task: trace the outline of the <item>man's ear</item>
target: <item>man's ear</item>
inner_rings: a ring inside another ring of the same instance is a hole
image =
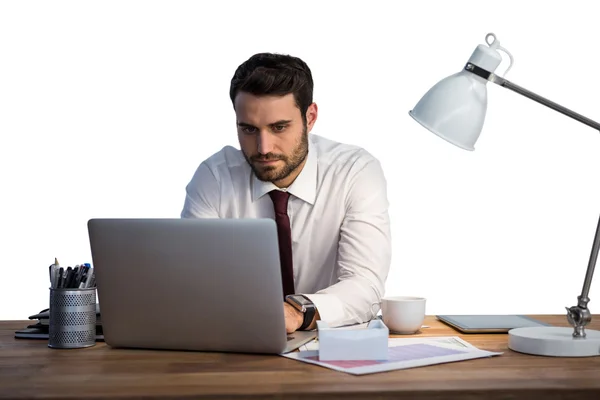
[[[318,108],[317,104],[313,102],[308,108],[306,114],[307,128],[307,132],[311,131],[317,119],[318,115]]]

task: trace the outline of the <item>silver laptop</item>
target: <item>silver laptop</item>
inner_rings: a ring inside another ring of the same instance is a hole
[[[272,219],[92,219],[87,222],[105,343],[113,347],[277,354],[289,352],[316,337],[316,332],[299,331],[289,335],[286,333],[283,306],[283,297],[276,225]]]

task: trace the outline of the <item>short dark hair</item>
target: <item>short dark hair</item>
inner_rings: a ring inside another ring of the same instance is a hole
[[[300,109],[303,121],[306,124],[306,113],[313,100],[313,81],[311,72],[307,64],[299,58],[288,55],[269,53],[259,53],[252,56],[238,67],[231,81],[230,92],[230,98],[235,107],[235,97],[240,91],[256,95],[275,95],[282,96],[293,93],[296,105]]]

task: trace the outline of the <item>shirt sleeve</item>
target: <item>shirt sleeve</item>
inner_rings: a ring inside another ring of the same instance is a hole
[[[377,160],[373,159],[356,174],[350,183],[346,201],[346,213],[341,225],[336,268],[338,282],[314,294],[305,294],[315,305],[320,315],[320,319],[326,322],[332,327],[367,322],[376,316],[380,308],[380,303],[385,291],[385,282],[389,272],[391,260],[391,240],[390,223],[388,211],[387,184],[381,165]]]
[[[219,218],[219,205],[220,189],[218,180],[210,169],[205,163],[201,163],[195,172],[191,180],[186,187],[186,195],[182,212],[181,213],[181,218]]]

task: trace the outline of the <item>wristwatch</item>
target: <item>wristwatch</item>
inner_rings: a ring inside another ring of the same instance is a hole
[[[316,308],[314,304],[306,296],[298,294],[286,295],[286,302],[302,313],[303,313],[304,317],[303,322],[299,329],[300,330],[304,330],[310,326],[316,313]]]

